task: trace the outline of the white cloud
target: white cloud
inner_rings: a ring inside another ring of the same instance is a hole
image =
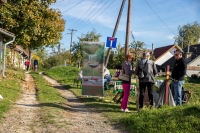
[[[168,35],[167,38],[171,40],[174,40],[174,37],[176,36],[172,35]]]

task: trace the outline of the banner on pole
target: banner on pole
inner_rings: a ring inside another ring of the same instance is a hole
[[[104,42],[83,42],[83,70],[82,89],[82,95],[95,96],[104,96],[104,84],[103,79],[104,81],[103,75],[104,57]]]

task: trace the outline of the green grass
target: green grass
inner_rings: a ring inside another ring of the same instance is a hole
[[[66,123],[65,121],[59,121],[62,119],[63,115],[62,115],[65,111],[66,108],[64,103],[66,102],[66,99],[60,94],[56,88],[55,88],[42,77],[43,76],[37,73],[33,72],[31,74],[33,77],[36,83],[37,91],[37,98],[40,104],[41,109],[40,114],[40,122],[41,120],[43,124],[39,126],[46,127],[44,128],[49,127],[49,128],[53,126],[58,127],[62,127],[67,128]],[[35,126],[33,125],[32,125],[33,127]]]
[[[138,133],[171,132],[175,133],[184,132],[196,132],[200,131],[200,102],[199,98],[200,94],[200,79],[192,79],[186,78],[185,81],[184,88],[193,92],[192,98],[191,98],[189,103],[185,105],[178,107],[170,107],[164,106],[158,109],[150,109],[146,108],[142,111],[138,113],[135,107],[135,99],[132,94],[129,99],[129,108],[133,113],[123,113],[119,111],[121,105],[112,102],[112,98],[114,97],[113,90],[109,90],[105,91],[106,97],[102,99],[89,97],[90,98],[81,97],[81,89],[72,86],[73,78],[77,77],[79,69],[71,67],[58,67],[45,72],[46,74],[59,81],[68,89],[70,90],[90,107],[95,107],[97,112],[101,112],[105,116],[109,118],[111,122],[116,123],[121,123],[122,127],[127,129],[131,132]],[[114,74],[114,70],[111,70],[111,73]]]
[[[23,80],[24,82],[24,72],[15,70],[7,69],[5,74],[6,76],[6,78],[4,78],[0,77],[0,93],[3,97],[5,99],[1,100],[0,101],[0,120],[3,116],[3,114],[9,110],[13,102],[15,102],[19,97],[21,93],[21,90],[20,92],[22,85],[21,87]]]

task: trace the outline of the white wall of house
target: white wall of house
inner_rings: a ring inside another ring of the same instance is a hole
[[[13,54],[12,61],[12,62],[14,66],[14,67],[22,69],[25,69],[25,65],[24,64],[25,60],[22,55],[19,54],[19,52],[15,51],[14,50],[15,54]],[[9,55],[11,59],[11,55],[12,55],[10,51],[8,55],[8,57]]]
[[[189,66],[200,66],[200,56],[199,58],[189,64]]]
[[[195,61],[193,61],[187,65],[187,72],[186,72],[189,77],[191,77],[192,74],[200,74],[200,57],[196,57],[198,58],[193,60]]]
[[[163,52],[164,56],[163,54],[159,59],[155,61],[155,65],[156,64],[160,66],[163,64],[172,57],[174,56],[174,51],[178,49],[176,48],[172,48],[172,49],[166,52],[165,55]]]
[[[187,70],[186,73],[187,76],[191,77],[192,74],[199,74],[200,71],[198,70]]]

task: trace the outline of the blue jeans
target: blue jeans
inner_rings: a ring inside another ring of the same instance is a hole
[[[174,98],[176,105],[182,105],[182,87],[184,83],[184,80],[180,81],[176,81],[178,82],[173,81],[174,93]]]
[[[104,81],[104,90],[107,90],[108,89],[106,85],[106,82],[110,82],[111,79],[109,78],[105,78]]]

